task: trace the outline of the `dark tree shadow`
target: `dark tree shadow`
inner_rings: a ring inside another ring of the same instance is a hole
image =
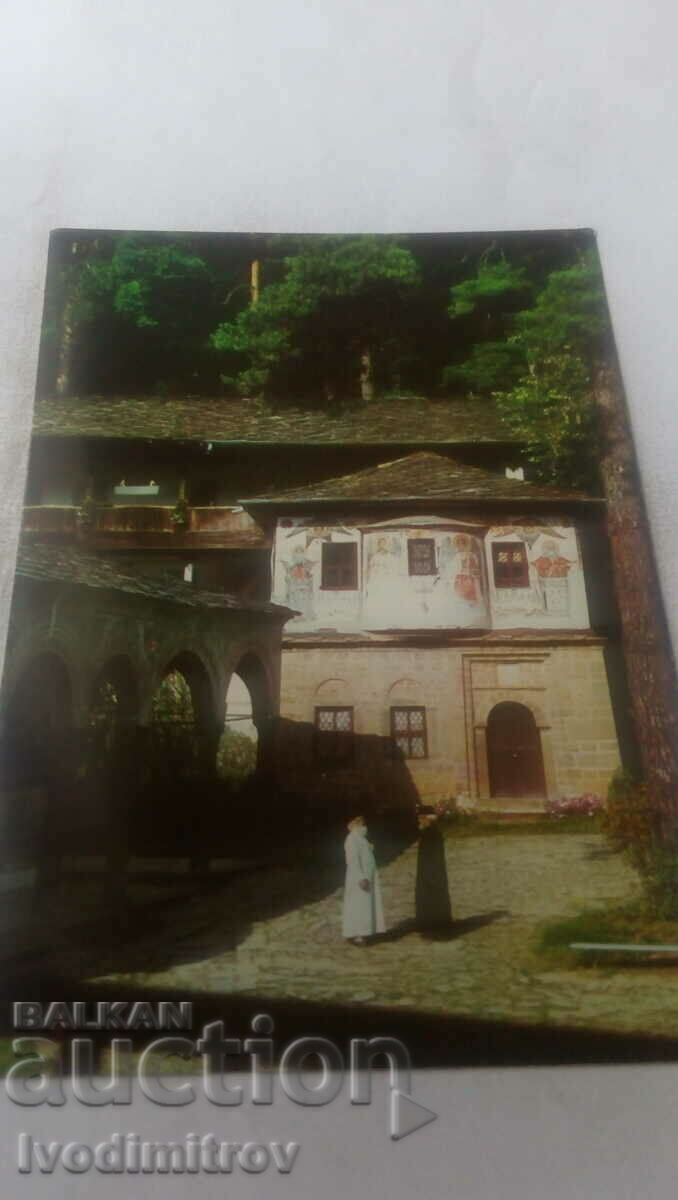
[[[66,754],[66,744],[43,764],[34,760],[27,781],[48,797],[48,818],[38,823],[28,849],[50,866],[36,892],[30,928],[13,930],[7,972],[39,976],[60,940],[78,949],[80,976],[166,970],[236,950],[256,925],[323,899],[343,885],[346,821],[360,812],[365,816],[380,867],[396,858],[416,838],[418,794],[405,760],[394,752],[391,739],[374,735],[355,735],[348,760],[333,765],[316,761],[313,726],[286,720],[278,722],[279,769],[256,771],[237,795],[218,779],[180,781],[174,790],[150,777],[142,739],[130,739],[128,756],[79,784],[77,752]],[[69,892],[75,901],[85,882],[94,887],[99,879],[102,903],[83,900],[81,916],[64,925],[61,900]],[[63,868],[73,855],[106,857],[107,871],[87,878],[66,873]],[[163,875],[161,861],[174,855],[204,865],[202,872]],[[127,875],[128,855],[147,860],[143,875]],[[226,875],[207,872],[208,861],[223,858],[231,864]],[[339,937],[341,906],[337,905],[336,932]],[[155,858],[159,870],[147,870]],[[114,860],[111,845],[121,848]]]

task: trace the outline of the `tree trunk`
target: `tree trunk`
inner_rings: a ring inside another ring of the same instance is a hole
[[[73,285],[71,285],[64,305],[61,326],[61,333],[58,353],[55,386],[57,395],[66,396],[70,394],[71,388],[71,372],[75,322],[74,317],[75,298]]]
[[[368,403],[372,402],[374,398],[374,389],[372,359],[370,347],[367,347],[362,350],[360,362],[361,366],[360,375],[360,381],[361,395],[363,402]]]
[[[73,355],[76,338],[78,316],[77,312],[82,264],[88,256],[97,253],[99,244],[96,240],[91,243],[72,242],[70,248],[70,261],[66,267],[67,279],[61,319],[60,336],[56,367],[55,390],[60,397],[72,394],[72,379]]]
[[[675,668],[640,484],[619,370],[615,361],[598,364],[594,384],[602,436],[601,470],[607,502],[607,524],[612,556],[616,595],[621,617],[622,641],[641,756],[647,781],[649,801],[657,815],[660,835],[667,841],[678,832],[678,703]]]
[[[251,261],[250,270],[250,297],[252,306],[256,305],[259,299],[260,287],[260,261],[255,259]]]

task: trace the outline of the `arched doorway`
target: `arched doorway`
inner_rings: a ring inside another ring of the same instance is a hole
[[[68,736],[73,727],[73,701],[71,684],[67,668],[61,658],[55,653],[46,652],[38,655],[29,663],[18,680],[8,705],[5,717],[6,767],[17,777],[38,778],[54,769],[55,757],[61,751],[66,757]]]
[[[240,660],[232,673],[226,697],[226,710],[224,731],[220,741],[218,756],[218,767],[220,776],[238,787],[257,769],[269,765],[271,745],[272,705],[266,671],[260,659],[253,652],[248,652]]]
[[[540,735],[532,712],[524,705],[513,701],[498,703],[490,712],[487,724],[487,747],[490,794],[492,798],[514,799],[530,797],[544,799],[546,792],[544,767]]]
[[[213,775],[213,747],[215,743],[215,724],[212,688],[206,668],[197,656],[189,652],[183,652],[168,663],[153,697],[151,708],[151,739],[152,771],[158,778],[163,777],[168,784],[177,784],[190,779],[203,778]]]
[[[217,767],[220,778],[235,789],[239,789],[255,770],[257,765],[259,736],[254,719],[254,708],[252,696],[245,681],[238,672],[233,672],[227,690],[225,723],[217,754]]]
[[[72,790],[80,764],[80,748],[73,724],[73,695],[69,673],[62,659],[56,653],[44,652],[34,657],[21,674],[10,698],[5,714],[2,758],[0,831],[8,860],[15,855],[20,858],[36,856],[40,881],[55,882],[58,874],[58,863]]]

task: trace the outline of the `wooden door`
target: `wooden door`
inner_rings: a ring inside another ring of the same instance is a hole
[[[543,798],[545,794],[545,779],[540,736],[532,713],[526,706],[513,702],[504,702],[495,706],[489,715],[487,727],[487,745],[490,792],[492,797],[518,798],[531,796]]]

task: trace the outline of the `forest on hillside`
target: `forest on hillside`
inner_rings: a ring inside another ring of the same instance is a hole
[[[57,231],[51,241],[37,393],[86,396],[123,395],[262,397],[273,406],[300,405],[327,411],[395,396],[474,397],[493,402],[526,445],[537,477],[591,485],[595,471],[596,435],[592,382],[595,363],[609,341],[609,324],[595,242],[589,231],[488,235],[155,235]]]

